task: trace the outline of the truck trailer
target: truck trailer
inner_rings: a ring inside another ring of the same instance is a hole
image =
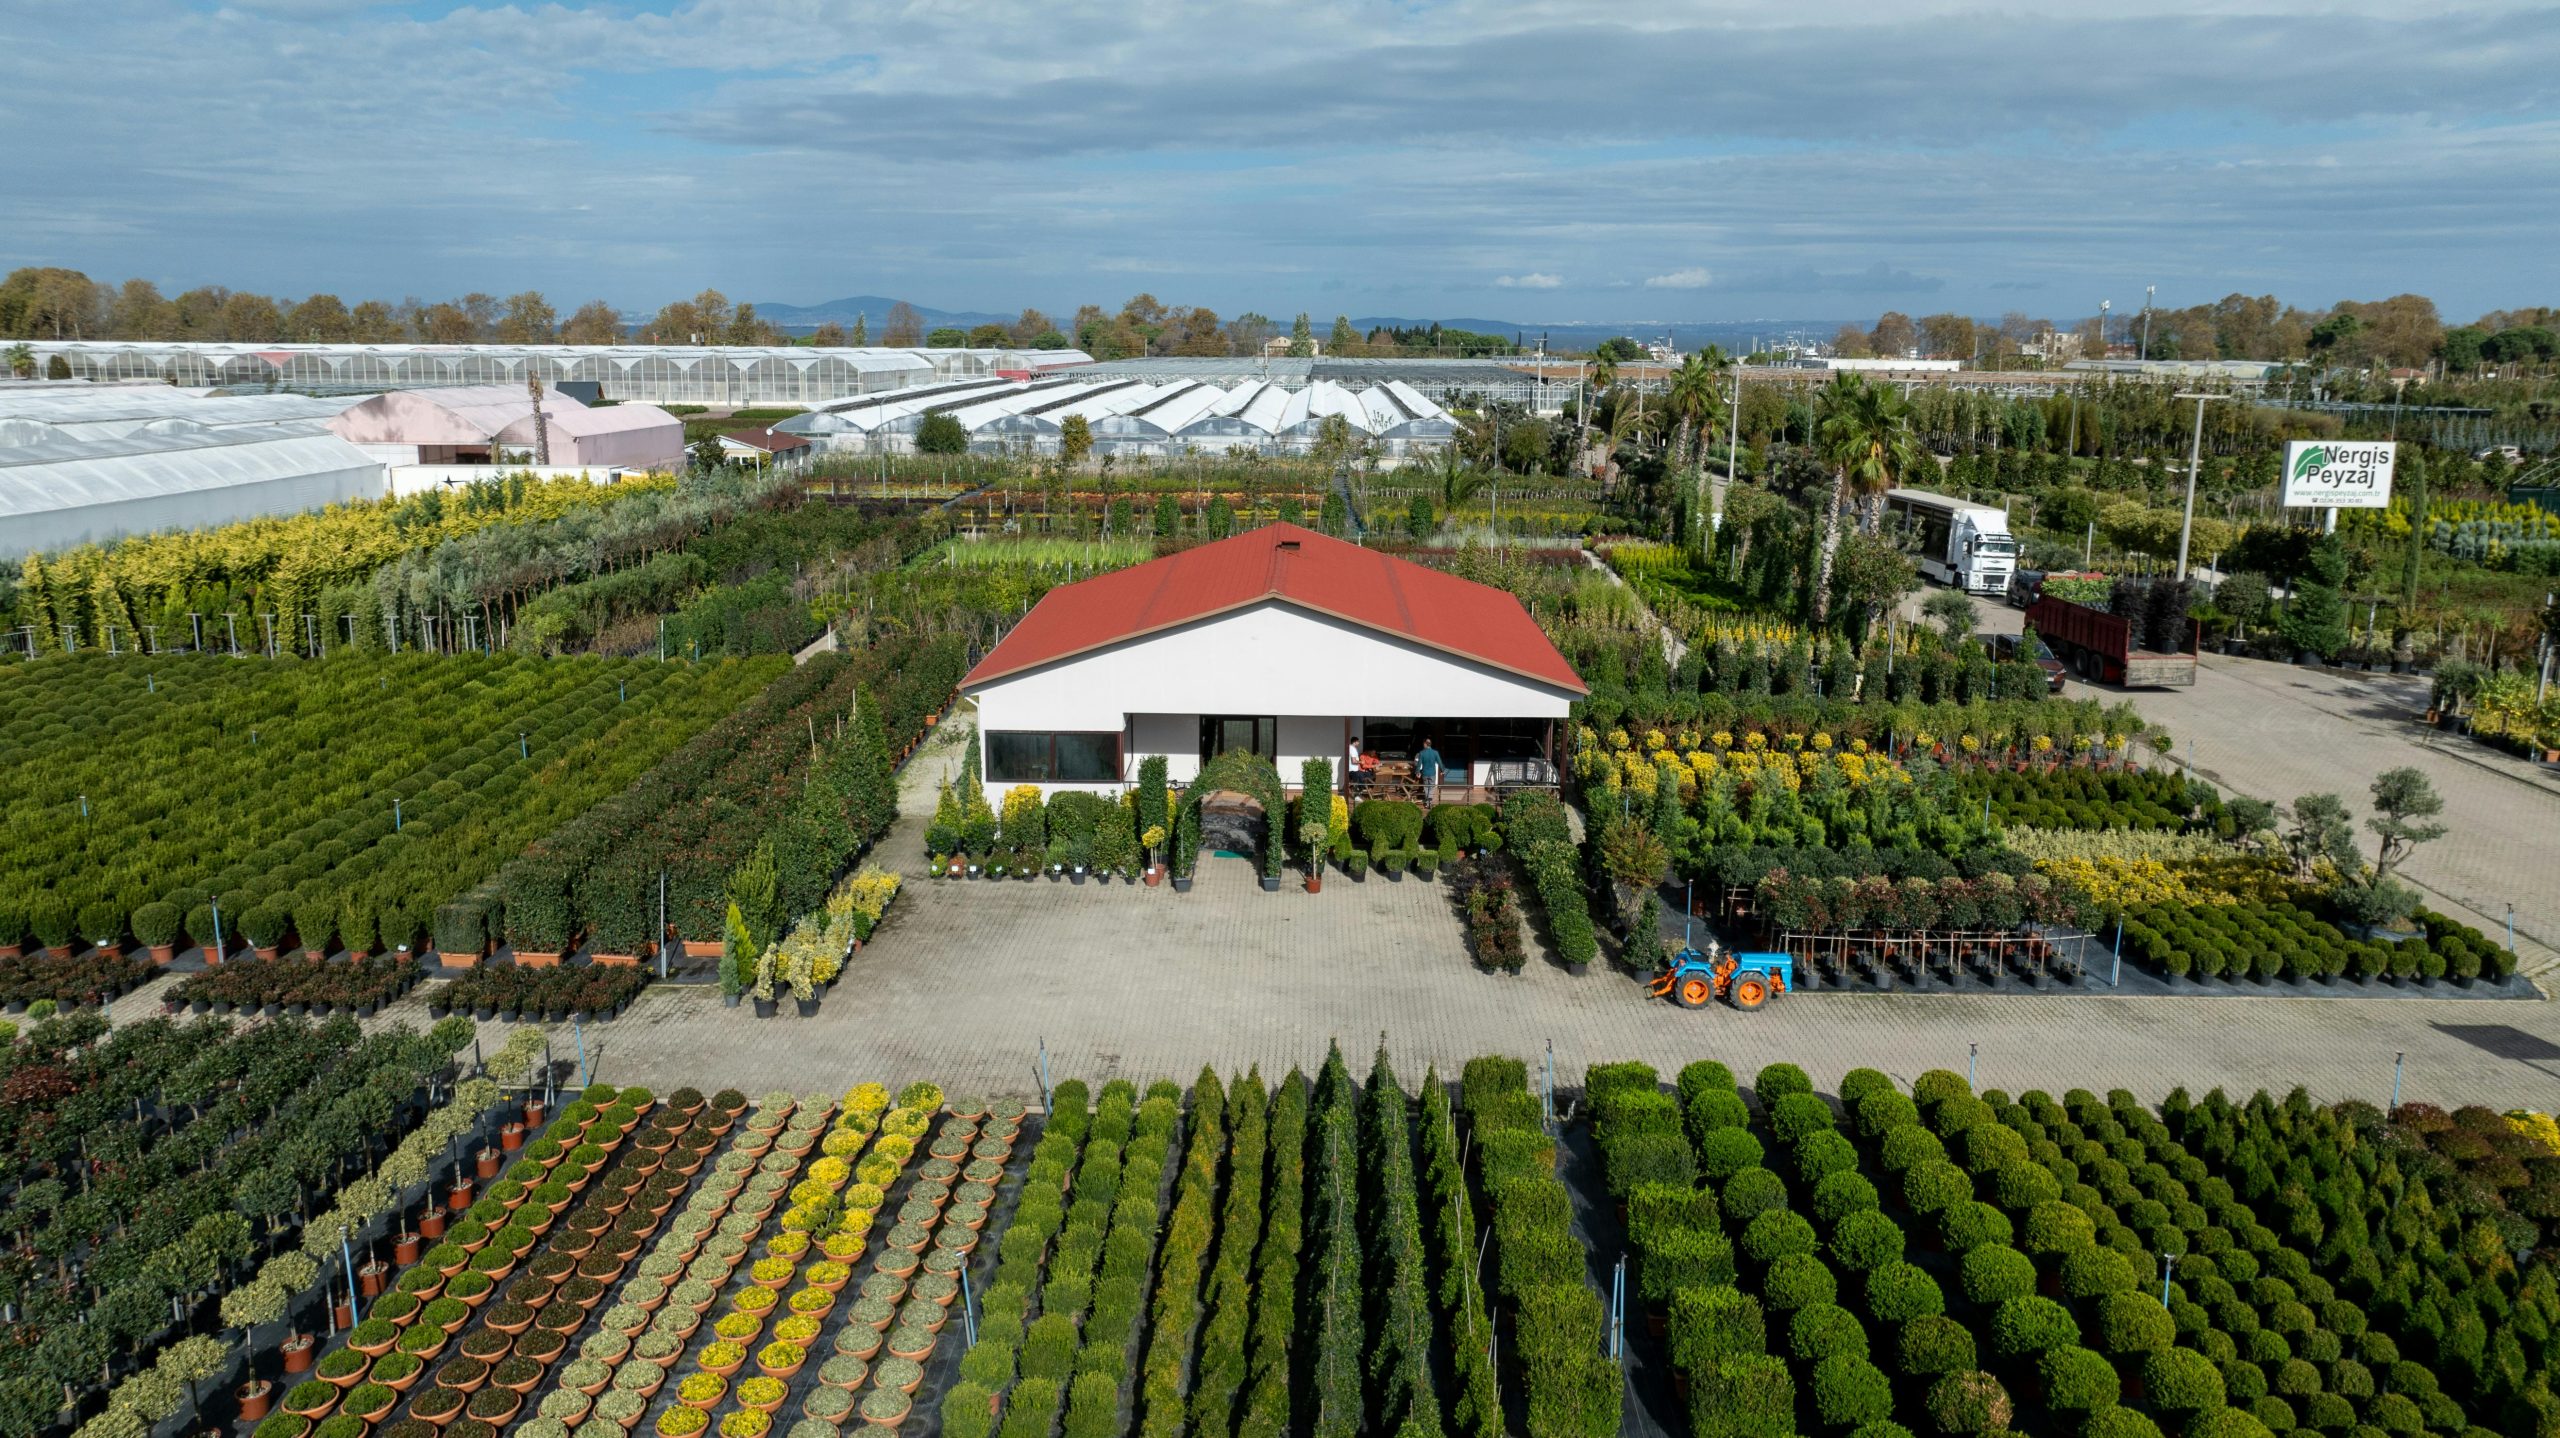
[[[1919,535],[1918,564],[1925,577],[1974,594],[2005,595],[2017,561],[2019,544],[2009,532],[2006,513],[2002,509],[1916,489],[1893,488],[1886,495],[1887,514],[1909,521]]]
[[[2025,622],[2061,661],[2086,680],[2130,687],[2187,687],[2196,684],[2198,668],[2197,629],[2185,623],[2186,647],[2181,651],[2133,650],[2127,645],[2131,627],[2123,616],[2047,594],[2037,598],[2028,608]]]

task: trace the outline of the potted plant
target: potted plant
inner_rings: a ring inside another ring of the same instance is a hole
[[[266,1417],[271,1409],[274,1396],[274,1385],[272,1381],[253,1374],[248,1380],[235,1388],[234,1395],[239,1407],[239,1415],[244,1420],[258,1420]]]
[[[698,1438],[709,1426],[707,1412],[692,1406],[678,1406],[660,1414],[653,1428],[659,1438]]]
[[[876,1387],[863,1396],[859,1407],[865,1423],[879,1428],[894,1430],[905,1420],[912,1408],[912,1402],[906,1393],[895,1389]]]
[[[177,941],[183,932],[183,915],[176,905],[163,901],[155,901],[140,906],[132,914],[132,927],[137,940],[146,946],[154,964],[165,965],[173,960]]]

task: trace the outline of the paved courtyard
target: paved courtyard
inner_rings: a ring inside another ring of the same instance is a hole
[[[2431,686],[2427,678],[2323,669],[2208,654],[2193,688],[2126,691],[2071,682],[2068,693],[2114,703],[2130,697],[2143,716],[2167,729],[2175,741],[2172,755],[2227,791],[2284,805],[2307,793],[2335,792],[2362,818],[2370,816],[2370,782],[2383,770],[2410,765],[2426,773],[2446,800],[2449,835],[2419,849],[2402,871],[2439,908],[2504,941],[2507,905],[2513,904],[2522,968],[2544,974],[2560,965],[2560,773],[2421,723]],[[2017,633],[2023,611],[1976,597],[1976,610],[1984,633]],[[1905,605],[1914,617],[1926,591]],[[2373,839],[2360,828],[2359,837],[2369,854]]]
[[[1802,1064],[1827,1089],[1851,1066],[1877,1066],[1905,1080],[1930,1067],[1975,1068],[1984,1086],[2126,1088],[2154,1099],[2173,1087],[2283,1090],[2299,1082],[2321,1098],[2389,1099],[2395,1051],[2406,1051],[2405,1098],[2560,1108],[2560,1010],[2550,1003],[2318,998],[2157,999],[2050,994],[1798,994],[1749,1016],[1721,1006],[1693,1014],[1645,998],[1636,982],[1608,971],[1574,975],[1538,956],[1519,977],[1480,974],[1465,956],[1450,888],[1412,878],[1264,894],[1242,860],[1205,860],[1193,893],[1126,885],[922,880],[920,842],[937,781],[956,767],[966,714],[945,725],[906,771],[903,818],[878,853],[911,883],[815,1018],[758,1019],[702,986],[657,985],[620,1018],[583,1032],[595,1074],[622,1082],[839,1089],[867,1077],[1036,1094],[1042,1043],[1054,1078],[1187,1077],[1205,1063],[1224,1069],[1314,1067],[1332,1038],[1363,1055],[1384,1035],[1404,1073],[1502,1051],[1537,1062],[1552,1044],[1561,1081],[1597,1061],[1638,1058],[1668,1070],[1710,1056],[1746,1072],[1780,1058]],[[2156,713],[2223,783],[2285,798],[2314,785],[2351,791],[2385,761],[2426,763],[2466,823],[2509,826],[2448,841],[2419,876],[2434,884],[2492,894],[2532,862],[2542,865],[2533,923],[2550,910],[2560,798],[2400,739],[2386,720],[2356,711],[2361,681],[2330,679],[2295,690],[2290,670],[2230,673],[2236,662],[2213,661],[2198,690],[2173,696]],[[157,984],[117,1005],[120,1019],[157,1009]],[[423,1021],[423,996],[413,995],[376,1022]],[[571,1059],[577,1036],[560,1025],[555,1052]],[[2252,710],[2294,717],[2251,726]]]

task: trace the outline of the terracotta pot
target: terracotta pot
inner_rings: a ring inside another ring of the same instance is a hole
[[[518,967],[534,968],[558,967],[565,951],[530,951],[518,949],[513,956]]]
[[[522,1123],[510,1122],[502,1127],[500,1138],[500,1147],[503,1152],[517,1152],[524,1146],[525,1127]],[[494,1177],[494,1174],[484,1174],[483,1177]]]
[[[398,1339],[396,1334],[391,1338],[377,1344],[366,1344],[350,1341],[350,1347],[370,1358],[379,1357],[388,1352],[396,1345]]]
[[[149,946],[150,957],[155,965],[167,965],[173,961],[175,952],[175,944],[158,944]]]
[[[523,1108],[523,1123],[528,1128],[538,1128],[543,1124],[548,1112],[545,1101],[538,1097],[526,1099]]]
[[[403,1267],[414,1264],[420,1260],[422,1249],[422,1238],[418,1232],[404,1231],[394,1236],[394,1263]]]
[[[418,1227],[420,1238],[428,1240],[442,1239],[448,1226],[445,1213],[431,1204],[420,1217]]]
[[[724,1378],[731,1377],[743,1367],[745,1359],[741,1359],[727,1364],[716,1365],[705,1362],[701,1365],[704,1370]]]
[[[364,1297],[379,1297],[384,1290],[389,1278],[391,1266],[379,1259],[370,1259],[358,1268],[359,1290]]]
[[[503,1150],[485,1147],[476,1154],[476,1172],[479,1179],[485,1181],[497,1178],[503,1166]]]
[[[255,957],[263,961],[275,961],[280,955],[280,946],[259,946],[254,948]]]
[[[253,1379],[235,1389],[240,1416],[245,1422],[264,1418],[270,1413],[274,1397],[274,1383],[264,1379]]]
[[[451,1186],[447,1198],[447,1207],[451,1212],[459,1213],[468,1209],[476,1197],[476,1185],[471,1179],[459,1179]]]

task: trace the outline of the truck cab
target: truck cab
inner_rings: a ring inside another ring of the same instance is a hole
[[[2005,596],[2017,564],[2019,545],[2008,531],[2006,516],[1997,510],[1969,508],[1956,512],[1950,530],[1949,565],[1961,575],[1961,586],[1970,592]]]

